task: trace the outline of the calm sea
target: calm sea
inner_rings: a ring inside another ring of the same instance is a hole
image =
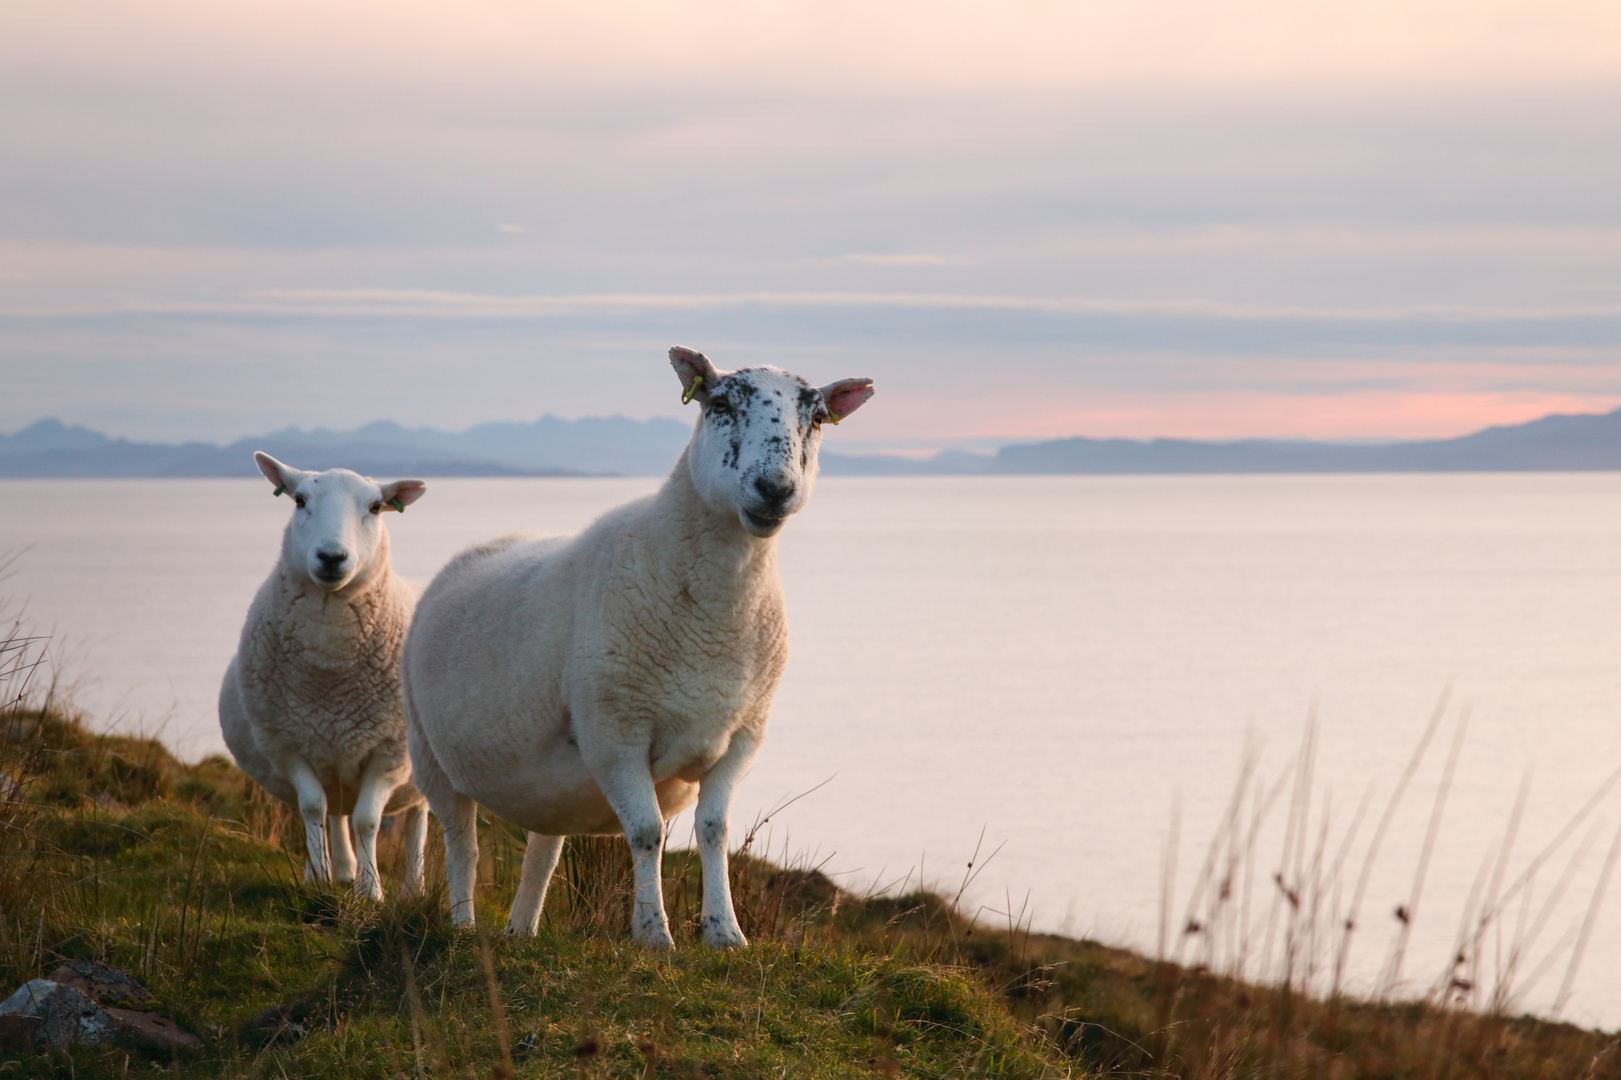
[[[733,811],[736,832],[779,803],[816,787],[761,830],[773,853],[813,859],[855,889],[922,878],[954,889],[984,835],[971,904],[1024,913],[1035,925],[1156,949],[1163,930],[1185,957],[1230,957],[1239,935],[1182,934],[1186,909],[1249,748],[1260,757],[1257,791],[1274,797],[1232,903],[1247,897],[1251,972],[1266,958],[1261,929],[1284,924],[1288,906],[1274,884],[1292,804],[1311,813],[1282,869],[1286,885],[1322,879],[1318,927],[1343,917],[1373,827],[1438,702],[1451,690],[1445,720],[1394,819],[1370,878],[1351,961],[1361,987],[1373,986],[1414,884],[1457,720],[1469,718],[1414,913],[1413,943],[1400,970],[1403,992],[1424,992],[1445,971],[1462,918],[1492,886],[1483,861],[1498,849],[1525,778],[1530,795],[1497,892],[1503,892],[1621,762],[1621,474],[1437,476],[827,479],[780,542],[795,647],[766,746]],[[0,481],[0,552],[23,552],[1,589],[26,603],[29,623],[53,634],[79,704],[105,724],[159,732],[186,756],[220,751],[213,698],[251,595],[273,562],[288,505],[260,481]],[[604,509],[654,488],[651,480],[437,480],[407,515],[389,517],[397,568],[422,581],[461,546],[511,530],[574,531]],[[1478,945],[1483,983],[1509,964],[1518,940],[1520,1004],[1547,1011],[1557,996],[1621,814],[1619,790],[1576,828]],[[1596,909],[1566,1017],[1621,1025],[1621,882]],[[1304,800],[1284,785],[1308,727],[1315,732],[1315,781]],[[1171,915],[1162,921],[1163,859],[1175,838]]]

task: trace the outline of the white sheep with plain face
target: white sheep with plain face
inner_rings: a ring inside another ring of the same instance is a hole
[[[384,512],[400,512],[426,492],[422,480],[402,480],[382,485],[344,469],[305,473],[258,452],[254,459],[278,495],[290,495],[292,515],[284,531],[280,559],[251,604],[237,651],[222,683],[219,709],[223,736],[240,766],[271,794],[298,808],[305,827],[307,879],[353,881],[357,895],[383,897],[374,848],[382,815],[406,812],[407,891],[420,889],[426,828],[424,800],[411,783],[398,663],[417,594],[392,571]]]
[[[702,933],[711,946],[735,948],[746,943],[733,909],[727,874],[727,828],[732,791],[763,739],[772,697],[787,659],[787,631],[773,539],[790,515],[804,508],[814,482],[822,425],[850,414],[874,393],[871,379],[848,379],[819,388],[774,367],[721,372],[700,354],[678,347],[669,354],[682,387],[703,406],[692,439],[659,493],[610,512],[574,539],[507,537],[459,554],[438,574],[419,603],[402,666],[414,777],[444,828],[453,921],[473,923],[477,803],[529,832],[521,880],[507,926],[511,933],[533,933],[566,834],[625,834],[635,857],[634,937],[654,947],[672,944],[660,884],[660,860],[667,818],[695,803],[703,877]]]

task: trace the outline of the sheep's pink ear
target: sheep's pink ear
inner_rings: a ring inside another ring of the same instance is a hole
[[[869,378],[853,378],[840,380],[822,387],[819,391],[832,415],[835,423],[851,414],[874,395],[875,389],[873,380]]]
[[[681,382],[683,393],[683,403],[696,399],[707,406],[711,391],[719,381],[723,373],[719,372],[704,354],[681,346],[673,346],[669,351],[670,361]]]
[[[412,504],[425,493],[427,486],[424,481],[416,479],[407,479],[390,482],[381,486],[382,500],[386,508],[402,513],[405,507]]]
[[[270,455],[262,452],[255,452],[254,457],[255,462],[262,473],[275,487],[274,495],[280,495],[296,488],[309,474],[281,463]]]

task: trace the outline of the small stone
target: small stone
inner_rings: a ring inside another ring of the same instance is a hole
[[[264,1033],[271,1042],[284,1041],[288,1042],[295,1041],[305,1033],[305,1028],[294,1020],[290,1010],[286,1004],[279,1004],[267,1008],[249,1020],[245,1026],[247,1030]]]

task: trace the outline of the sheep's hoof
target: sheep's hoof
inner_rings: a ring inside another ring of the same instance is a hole
[[[638,942],[647,948],[658,951],[670,950],[674,948],[674,941],[667,928],[661,926],[655,931],[643,930],[632,935]]]
[[[706,946],[720,950],[742,949],[748,945],[747,938],[735,924],[727,925],[711,917],[705,917],[701,920],[702,936]]]

